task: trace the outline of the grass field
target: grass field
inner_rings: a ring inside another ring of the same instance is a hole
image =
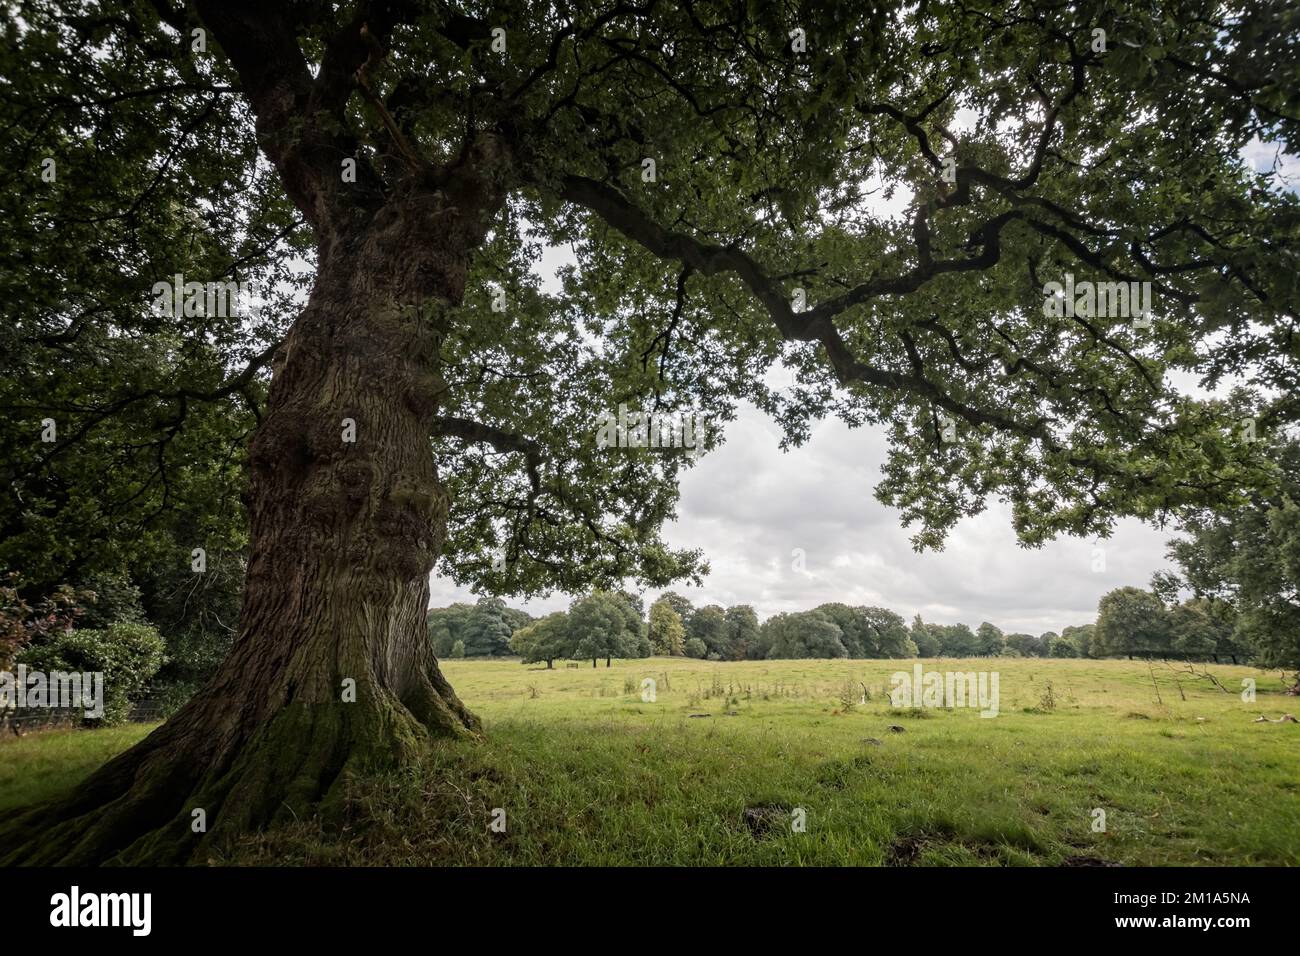
[[[892,672],[912,669],[911,661],[797,661],[720,663],[658,658],[549,670],[512,661],[445,661],[447,677],[487,726],[482,743],[440,743],[414,771],[357,781],[348,828],[327,834],[309,820],[256,837],[215,863],[416,864],[1097,865],[1300,864],[1300,724],[1253,723],[1254,717],[1300,711],[1300,700],[1282,695],[1282,675],[1242,667],[1208,666],[1229,693],[1167,664],[1142,662],[999,659],[924,661],[927,671],[999,671],[1000,714],[986,720],[973,708],[893,710],[887,697]],[[148,731],[135,727],[93,732],[56,732],[0,744],[0,808],[48,797]],[[1257,680],[1258,700],[1245,704],[1239,694],[1245,676]],[[641,681],[655,680],[656,701],[643,702]],[[489,828],[497,808],[504,811],[505,832]],[[1098,808],[1105,811],[1105,832],[1093,831]]]

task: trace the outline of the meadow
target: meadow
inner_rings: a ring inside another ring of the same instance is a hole
[[[346,827],[327,830],[307,820],[253,837],[211,863],[334,865],[1190,865],[1300,865],[1300,724],[1253,721],[1300,710],[1300,700],[1283,695],[1282,674],[1245,667],[1118,660],[971,659],[923,661],[926,671],[998,671],[999,715],[983,719],[975,707],[893,709],[888,695],[894,671],[911,671],[915,662],[871,660],[724,662],[655,658],[547,668],[511,660],[448,660],[443,669],[463,700],[484,719],[483,740],[436,743],[417,769],[354,781]],[[0,743],[0,809],[48,798],[151,729],[139,725],[98,731],[56,731]],[[1256,680],[1256,701],[1241,699],[1244,678]],[[654,701],[643,700],[645,678],[654,680]]]

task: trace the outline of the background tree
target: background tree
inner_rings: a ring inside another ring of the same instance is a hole
[[[1087,657],[1100,656],[1095,653],[1095,625],[1090,623],[1085,625],[1069,626],[1062,629],[1061,636],[1071,641],[1078,652],[1078,657]]]
[[[491,656],[504,656],[510,653],[509,642],[513,630],[506,616],[507,609],[502,598],[482,597],[476,603],[466,620],[463,631],[456,636],[464,642],[466,657]]]
[[[684,654],[685,631],[679,616],[669,601],[661,598],[651,605],[649,620],[649,635],[653,653],[665,656],[680,656]]]
[[[668,603],[678,615],[684,627],[688,626],[690,618],[694,612],[694,607],[691,601],[678,593],[671,591],[665,591],[659,599]]]
[[[870,638],[866,643],[867,656],[878,658],[908,658],[917,656],[917,648],[909,638],[908,630],[902,617],[888,609],[876,607],[866,607],[861,610],[870,630]]]
[[[622,601],[628,609],[631,616],[635,621],[635,635],[627,645],[627,656],[634,657],[648,657],[652,655],[653,650],[649,637],[644,600],[641,596],[625,590],[620,589],[612,592],[615,598]]]
[[[1023,633],[1006,634],[1005,646],[1020,655],[1026,657],[1043,656],[1044,652],[1040,639],[1032,635]]]
[[[1214,598],[1191,598],[1187,603],[1199,606],[1210,621],[1215,642],[1213,656],[1216,661],[1229,661],[1234,664],[1256,659],[1257,649],[1248,642],[1248,634],[1241,630],[1236,608],[1229,602]]]
[[[719,605],[707,605],[696,610],[691,614],[689,623],[686,627],[687,636],[701,641],[707,649],[707,655],[713,659],[730,659],[732,651],[725,610]]]
[[[1168,554],[1179,566],[1182,575],[1171,575],[1152,584],[1170,600],[1184,587],[1197,598],[1215,602],[1199,606],[1212,618],[1217,655],[1233,660],[1253,658],[1261,665],[1296,671],[1295,688],[1300,693],[1300,451],[1300,442],[1281,429],[1255,435],[1277,466],[1281,479],[1274,489],[1254,493],[1249,504],[1232,510],[1202,509],[1185,514],[1180,526],[1183,536],[1170,542]],[[1238,396],[1243,425],[1263,429],[1281,416],[1276,412],[1255,412],[1250,402]],[[1229,619],[1234,623],[1231,635],[1225,630]],[[1295,401],[1294,393],[1279,401]],[[1262,420],[1246,415],[1249,410]]]
[[[813,609],[833,622],[840,628],[840,640],[849,658],[861,658],[876,656],[876,636],[863,607],[851,607],[842,603],[827,603]]]
[[[1202,661],[1213,658],[1218,643],[1215,625],[1204,607],[1198,603],[1185,602],[1167,609],[1170,654],[1187,660]]]
[[[1005,636],[1001,629],[989,622],[982,622],[976,632],[976,653],[981,656],[996,656],[1002,653],[1006,643]]]
[[[521,628],[531,624],[534,620],[531,614],[522,610],[505,606],[501,612],[502,620],[510,627],[512,634]]]
[[[567,630],[570,636],[570,654],[573,659],[591,660],[594,668],[599,658],[605,658],[608,667],[613,657],[638,657],[641,624],[632,607],[625,599],[611,592],[598,590],[575,601],[568,612]]]
[[[1080,656],[1080,650],[1073,638],[1062,633],[1061,635],[1053,635],[1044,639],[1045,656],[1055,658],[1076,658]]]
[[[849,656],[842,640],[842,632],[832,619],[820,611],[812,611],[776,614],[762,624],[763,641],[768,659],[843,658]]]
[[[929,625],[939,644],[939,648],[941,656],[964,657],[974,656],[978,654],[979,646],[976,636],[967,625],[959,623],[952,625]]]
[[[744,399],[770,412],[797,445],[823,415],[888,426],[889,456],[878,492],[930,547],[992,497],[1009,501],[1021,540],[1107,533],[1116,518],[1230,504],[1273,479],[1253,444],[1230,439],[1225,408],[1175,394],[1172,372],[1212,381],[1229,371],[1294,396],[1296,198],[1242,168],[1240,150],[1256,138],[1300,150],[1292,99],[1299,67],[1285,5],[1199,6],[1182,17],[1133,1],[1086,7],[1028,0],[1010,19],[958,2],[840,7],[498,2],[490,13],[422,0],[283,5],[243,0],[129,3],[105,10],[32,0],[1,46],[5,261],[40,261],[6,281],[6,357],[29,372],[4,398],[15,498],[4,536],[57,538],[50,521],[87,511],[86,538],[126,538],[97,512],[92,480],[67,480],[75,464],[168,499],[152,463],[176,440],[201,477],[224,459],[247,469],[247,570],[236,637],[212,680],[159,730],[3,840],[14,860],[183,859],[266,823],[339,803],[337,785],[362,768],[410,762],[431,735],[471,735],[479,726],[440,673],[424,628],[430,569],[493,594],[664,585],[699,574],[700,554],[666,547],[658,529],[673,512],[685,451],[595,447],[590,423],[615,395],[655,409],[708,408],[720,425]],[[148,313],[149,290],[178,266],[204,276],[283,274],[288,288],[268,321]],[[1045,316],[1044,286],[1067,275],[1152,284],[1153,325],[1091,310]],[[579,261],[556,294],[542,294],[529,268],[540,243],[574,246]],[[901,216],[870,208],[862,184],[880,180],[907,205]],[[798,382],[788,391],[767,387],[763,372],[780,358]],[[310,262],[300,312],[292,304],[294,253]],[[37,425],[53,411],[66,438],[45,449]],[[189,830],[187,809],[201,804],[215,823],[203,836]],[[337,699],[339,669],[358,680],[356,704]],[[247,394],[254,435],[227,408]],[[53,183],[39,175],[46,157],[62,171]],[[204,28],[204,52],[182,41]],[[1098,21],[1113,42],[1095,46]]]
[[[755,646],[759,639],[760,626],[757,615],[751,605],[737,605],[728,608],[725,612],[727,640],[730,652],[729,659],[739,660],[748,659],[751,647]]]
[[[440,657],[450,655],[451,649],[457,640],[463,641],[466,628],[476,606],[462,602],[457,602],[445,608],[434,608],[427,613],[427,625],[430,642],[435,654]]]
[[[694,659],[704,659],[708,653],[707,647],[701,639],[697,638],[689,638],[685,643],[685,656]]]
[[[1095,639],[1100,655],[1111,656],[1147,657],[1166,656],[1171,652],[1169,617],[1163,603],[1155,593],[1135,587],[1122,587],[1109,592],[1099,600]]]
[[[909,636],[917,650],[917,656],[924,658],[938,657],[941,652],[941,645],[931,625],[926,624],[918,613],[914,618],[909,631]]]
[[[555,612],[521,628],[513,633],[509,643],[510,649],[521,657],[524,664],[545,661],[548,669],[553,669],[554,659],[574,656],[574,643],[568,623],[568,616],[563,612]]]

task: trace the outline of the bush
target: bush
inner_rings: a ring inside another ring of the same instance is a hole
[[[82,629],[56,634],[29,646],[18,655],[18,661],[32,670],[74,672],[103,672],[104,713],[101,719],[103,725],[124,723],[128,717],[131,703],[140,697],[165,660],[164,641],[155,628],[141,623],[120,622],[103,629]]]
[[[49,635],[69,631],[84,611],[91,594],[62,585],[33,608],[19,593],[21,578],[17,572],[10,572],[0,577],[0,669],[7,670],[18,660],[18,654],[29,642],[42,639]]]
[[[457,640],[453,643],[450,654],[450,657],[456,659],[460,659],[465,657],[465,644],[463,640]]]
[[[687,657],[698,659],[704,659],[707,653],[707,648],[704,642],[698,638],[691,638],[685,642],[685,653]]]
[[[127,576],[118,574],[98,574],[81,581],[81,590],[92,596],[77,622],[78,626],[85,629],[103,629],[120,622],[131,623],[148,623],[141,602],[141,592]]]
[[[150,692],[151,698],[160,705],[162,716],[167,717],[174,713],[192,696],[206,684],[227,653],[232,642],[232,635],[227,631],[205,631],[198,621],[190,626],[168,634],[166,641],[166,662],[154,679]]]

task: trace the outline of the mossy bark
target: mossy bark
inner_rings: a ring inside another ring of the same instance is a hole
[[[205,861],[210,852],[242,834],[285,820],[336,809],[350,774],[403,764],[432,736],[471,734],[479,725],[442,676],[427,636],[428,577],[444,543],[448,501],[435,471],[430,439],[442,389],[436,359],[446,308],[463,295],[469,238],[446,234],[439,208],[419,201],[385,209],[353,234],[322,245],[315,288],[280,352],[266,414],[249,450],[250,556],[238,637],[211,683],[146,740],[107,764],[60,802],[0,821],[0,863],[13,864],[181,863]]]

